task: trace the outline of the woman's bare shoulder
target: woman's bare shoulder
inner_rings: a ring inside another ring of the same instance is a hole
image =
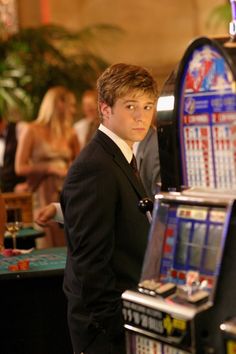
[[[35,136],[36,136],[40,135],[39,128],[38,124],[34,122],[26,122],[28,123],[23,126],[23,129],[20,129],[18,137],[20,138],[22,137],[24,139],[29,139],[31,140],[35,138]]]
[[[40,124],[37,122],[35,121],[31,121],[33,122],[28,123],[28,131],[34,134],[40,135],[45,132],[45,127]]]

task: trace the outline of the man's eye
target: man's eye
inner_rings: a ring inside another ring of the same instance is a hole
[[[135,106],[131,104],[126,106],[128,107],[127,108],[130,110],[134,110],[135,108]]]
[[[152,105],[148,105],[144,107],[145,110],[149,110],[148,111],[153,109],[153,106]]]

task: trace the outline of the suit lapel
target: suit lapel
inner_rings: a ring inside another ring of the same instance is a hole
[[[139,198],[140,199],[141,199],[147,196],[147,194],[145,190],[141,181],[136,177],[132,168],[129,164],[125,158],[124,158],[125,162],[124,160],[119,158],[119,156],[115,155],[114,158],[115,163],[120,167],[129,180],[136,192]],[[122,156],[123,158],[124,156],[123,155],[121,152]]]
[[[133,171],[132,168],[127,161],[119,148],[107,135],[100,131],[97,131],[97,132],[94,138],[96,140],[101,144],[102,144],[108,154],[112,155],[112,156],[115,163],[116,163],[126,176],[132,185],[135,190],[135,191],[139,198],[140,199],[141,199],[148,196],[144,188],[142,183],[138,180]]]

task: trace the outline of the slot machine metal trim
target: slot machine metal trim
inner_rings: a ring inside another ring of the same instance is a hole
[[[157,334],[155,334],[151,332],[149,332],[139,328],[126,324],[124,325],[125,329],[141,334],[152,338],[155,339],[160,339],[161,341],[162,337]]]
[[[212,193],[215,193],[215,189],[211,188],[192,187],[188,189],[183,191],[182,190],[182,194],[187,196],[200,198],[209,199],[215,198],[217,204],[218,203],[223,200],[223,203],[228,204],[229,200],[233,200],[232,201],[236,199],[236,190],[230,190],[232,191],[221,189],[223,190],[217,189],[217,196]]]
[[[189,307],[179,305],[179,304],[168,302],[163,299],[164,298],[158,297],[153,297],[146,295],[140,294],[131,290],[127,290],[122,294],[122,298],[124,301],[128,301],[157,310],[158,311],[162,311],[169,314],[169,315],[176,316],[181,319],[187,320],[191,320],[196,314],[204,309],[211,307],[212,303],[208,302],[203,305],[197,307],[189,305]]]
[[[213,195],[202,190],[202,194],[201,192],[200,196],[197,187],[195,190],[193,189],[186,190],[181,193],[183,194],[177,193],[166,193],[164,192],[155,196],[155,201],[160,201],[164,202],[166,200],[167,202],[178,203],[180,202],[185,204],[190,203],[196,205],[196,202],[199,206],[203,205],[210,206],[224,207],[228,210],[232,205],[236,197],[236,192],[234,196],[234,194],[228,194],[213,196]],[[224,193],[224,191],[221,192]]]

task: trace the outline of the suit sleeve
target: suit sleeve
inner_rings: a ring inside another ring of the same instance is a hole
[[[73,293],[78,296],[83,307],[87,309],[92,314],[93,318],[100,327],[113,334],[122,330],[121,305],[120,293],[116,288],[116,278],[112,268],[112,257],[115,244],[115,223],[116,209],[119,203],[118,196],[118,187],[115,176],[111,170],[94,162],[95,163],[75,165],[71,170],[65,184],[62,196],[62,205],[65,221],[65,228],[67,235],[69,249],[72,273],[70,287]]]

